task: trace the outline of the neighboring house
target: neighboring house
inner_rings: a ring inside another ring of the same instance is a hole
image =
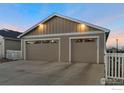
[[[21,44],[20,39],[19,39],[16,37],[22,33],[18,32],[6,29],[2,29],[1,31],[0,29],[0,58],[6,58],[6,50],[20,50]]]
[[[78,62],[97,63],[103,63],[104,61],[104,54],[106,51],[106,41],[108,37],[110,31],[108,29],[98,26],[85,22],[68,17],[61,15],[57,14],[53,14],[42,21],[35,25],[19,36],[20,39],[21,37],[21,43],[22,55],[25,60],[37,60],[48,61],[71,62]]]

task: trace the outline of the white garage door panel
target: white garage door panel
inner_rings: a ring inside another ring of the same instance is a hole
[[[74,41],[76,40],[72,40],[72,46],[71,44],[72,48],[71,47],[72,54],[72,62],[84,62],[93,63],[97,63],[97,48],[96,39],[95,42],[84,42],[78,43]]]
[[[53,43],[43,44],[27,44],[26,52],[27,54],[26,55],[27,57],[26,58],[30,60],[35,60],[50,61],[58,61],[59,55],[59,43],[57,40],[57,43]]]

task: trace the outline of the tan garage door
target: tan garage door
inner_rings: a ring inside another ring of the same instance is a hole
[[[39,40],[37,41],[27,41],[26,44],[26,59],[29,60],[35,60],[50,61],[58,61],[59,59],[59,40],[41,40],[43,41]]]
[[[72,39],[71,42],[72,42],[71,45],[71,53],[72,51],[71,55],[72,54],[71,56],[72,60],[71,58],[72,62],[82,62],[93,63],[97,63],[97,46],[96,39],[91,38],[89,39]]]

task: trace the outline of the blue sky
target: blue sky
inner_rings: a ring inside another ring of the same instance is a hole
[[[124,37],[123,39],[124,33],[124,4],[59,4],[55,3],[57,4],[0,4],[0,28],[6,28],[21,31],[23,32],[38,22],[42,20],[48,16],[54,13],[57,13],[74,18],[85,21],[91,23],[107,28],[111,30],[111,33],[107,43],[107,46],[114,46],[115,44],[115,40],[116,38],[119,39],[119,44],[120,46],[124,46]]]

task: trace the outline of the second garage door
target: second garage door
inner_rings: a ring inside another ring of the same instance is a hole
[[[96,44],[97,39],[92,38],[89,38],[85,39],[72,39],[71,42],[71,58],[72,62],[82,62],[93,63],[97,63],[97,42]]]
[[[26,59],[29,60],[34,60],[49,61],[58,61],[59,59],[59,40],[40,40],[36,41],[27,41],[26,44]]]

